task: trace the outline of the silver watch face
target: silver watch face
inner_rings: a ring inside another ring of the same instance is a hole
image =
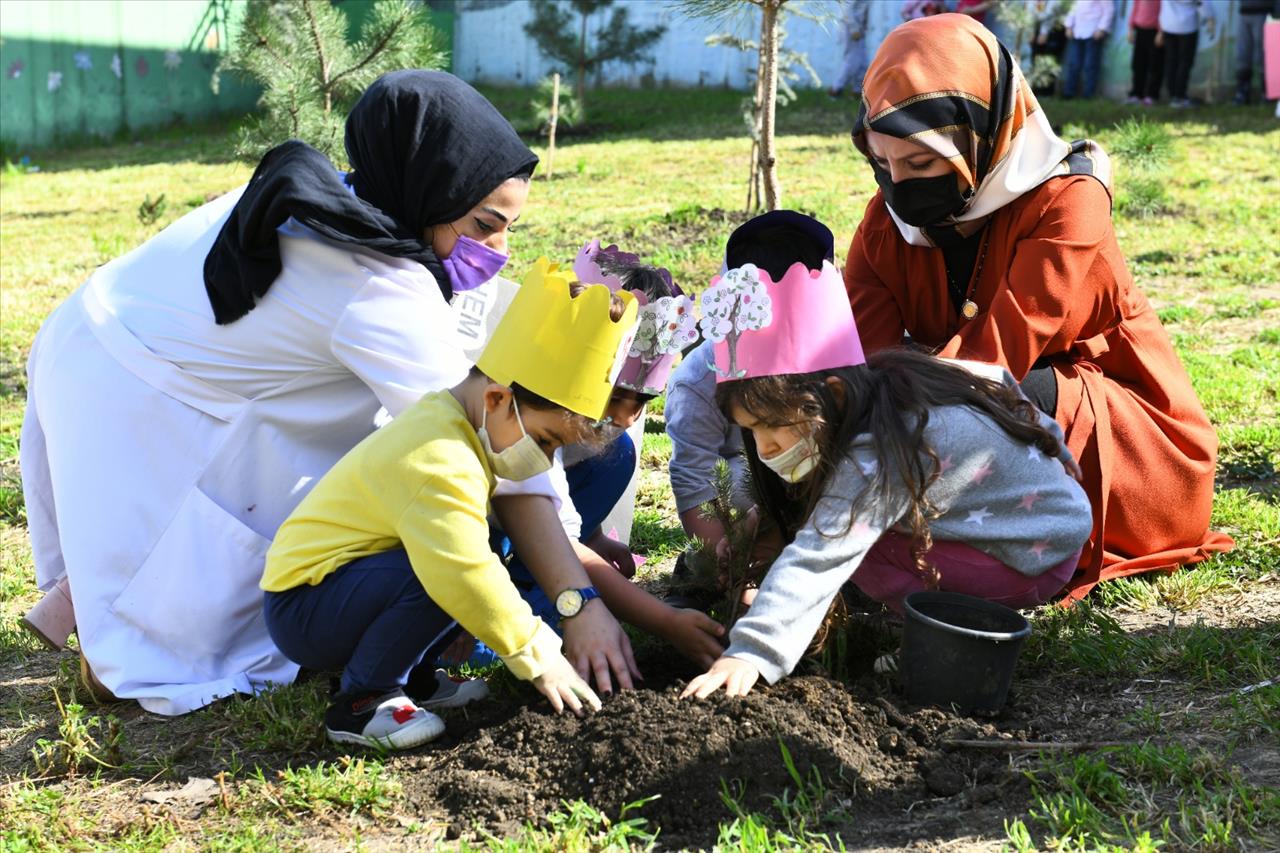
[[[566,589],[559,594],[556,599],[556,608],[561,617],[566,618],[574,616],[581,610],[584,603],[582,593],[576,589]]]

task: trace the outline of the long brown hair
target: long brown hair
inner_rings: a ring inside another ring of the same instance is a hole
[[[937,514],[926,492],[941,472],[937,452],[923,439],[932,408],[965,405],[987,416],[1012,438],[1034,446],[1052,458],[1062,452],[1057,436],[1039,424],[1039,411],[1013,388],[917,350],[895,349],[872,354],[865,365],[808,373],[749,378],[717,385],[716,402],[728,418],[735,405],[766,426],[810,425],[822,456],[817,470],[803,482],[789,485],[762,464],[750,430],[743,430],[746,454],[758,500],[790,540],[812,514],[829,481],[857,436],[869,433],[877,466],[865,490],[854,498],[854,512],[888,504],[892,492],[904,486],[911,501],[904,519],[912,537],[912,554],[919,572],[935,584],[938,574],[925,558],[932,545],[929,523]],[[843,393],[837,392],[827,380],[835,376]],[[834,537],[848,531],[823,531]]]

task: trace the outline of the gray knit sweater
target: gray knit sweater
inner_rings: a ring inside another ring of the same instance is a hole
[[[1059,459],[1051,459],[1032,446],[1014,440],[986,416],[968,407],[950,406],[933,410],[923,436],[940,460],[942,471],[927,493],[940,515],[929,523],[934,540],[962,541],[1026,575],[1036,576],[1061,563],[1079,549],[1092,531],[1090,504],[1081,486],[1068,474],[1060,460],[1070,458],[1065,445]],[[811,517],[769,570],[747,615],[730,632],[731,644],[725,654],[752,662],[770,684],[790,672],[804,653],[842,584],[854,574],[871,546],[904,517],[910,503],[904,489],[893,493],[890,501],[853,512],[853,502],[877,470],[869,435],[859,436],[833,474]],[[1061,439],[1062,433],[1055,421],[1042,413],[1040,422]]]
[[[735,486],[733,501],[739,509],[748,509],[754,503],[746,486],[746,470],[741,429],[727,419],[715,404],[716,377],[708,365],[714,361],[713,342],[707,341],[686,356],[673,373],[666,392],[665,416],[667,432],[672,441],[673,451],[669,463],[669,475],[678,513],[683,513],[715,498],[713,476],[716,463],[723,459],[729,464]]]

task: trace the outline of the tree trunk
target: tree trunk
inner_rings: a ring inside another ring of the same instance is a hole
[[[588,15],[583,13],[581,17],[579,52],[577,68],[577,97],[579,105],[585,105],[585,88],[587,31]]]
[[[556,132],[558,117],[560,86],[560,74],[556,71],[552,76],[552,99],[548,127],[549,144],[548,149],[545,175],[548,181],[553,177],[553,169],[555,149]]]
[[[763,107],[760,126],[760,169],[763,179],[766,210],[777,210],[780,203],[780,191],[776,171],[775,126],[777,88],[778,36],[778,20],[780,8],[784,0],[763,0],[762,7],[763,17],[760,50],[761,87],[763,95]]]

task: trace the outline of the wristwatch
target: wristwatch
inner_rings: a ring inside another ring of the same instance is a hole
[[[588,601],[600,597],[598,592],[592,585],[579,589],[569,588],[558,594],[555,600],[555,606],[557,611],[562,618],[569,618],[576,615]]]

